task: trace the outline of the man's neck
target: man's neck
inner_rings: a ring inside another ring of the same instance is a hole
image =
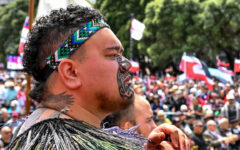
[[[75,106],[72,106],[66,114],[75,120],[80,120],[88,123],[89,124],[90,124],[98,128],[100,128],[101,119],[102,121],[106,115],[102,115],[102,114],[96,111],[96,107],[95,109],[90,109],[90,110],[85,108],[78,105],[73,105]]]
[[[96,127],[99,128],[101,120],[105,118],[104,117],[108,115],[106,112],[102,112],[97,108],[98,104],[94,102],[96,101],[87,100],[85,99],[73,92],[69,92],[63,91],[65,92],[49,92],[52,94],[47,94],[46,98],[41,103],[41,107],[53,109],[57,111],[57,112],[61,112],[66,115],[75,120],[83,121]]]

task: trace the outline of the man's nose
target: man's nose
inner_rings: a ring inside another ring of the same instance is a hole
[[[124,57],[121,58],[123,59],[119,62],[120,70],[121,72],[125,72],[129,70],[132,66],[129,60]]]

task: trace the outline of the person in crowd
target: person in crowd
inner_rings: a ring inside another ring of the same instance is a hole
[[[185,121],[184,119],[185,123],[183,129],[184,131],[188,136],[192,134],[194,129],[193,126],[194,128],[195,115],[187,115],[187,117]]]
[[[9,107],[8,111],[10,114],[14,112],[20,112],[20,108],[18,100],[12,100],[10,104],[10,109]]]
[[[0,105],[3,106],[5,102],[6,98],[6,90],[3,79],[1,77],[0,79]]]
[[[196,115],[196,119],[198,119],[198,120],[202,118],[204,115],[204,113],[202,107],[198,102],[197,98],[193,98],[190,108],[192,110],[192,114],[195,114]]]
[[[174,93],[176,94],[176,98],[174,102],[174,108],[175,112],[181,111],[180,110],[181,105],[186,105],[186,99],[185,99],[181,90],[178,90]]]
[[[162,111],[164,110],[159,110],[157,114],[158,119],[157,124],[157,125],[164,124],[162,123],[172,124],[172,122],[166,117],[167,113],[166,115],[167,112]]]
[[[159,97],[156,93],[156,95],[154,95],[153,103],[151,104],[151,108],[154,114],[154,120],[156,120],[156,117],[159,110],[162,110],[162,106],[159,99]]]
[[[203,117],[205,123],[206,123],[210,120],[215,120],[215,118],[213,112],[210,111],[208,112],[204,115],[204,119]]]
[[[214,149],[219,150],[224,150],[228,148],[228,139],[226,137],[222,137],[217,131],[217,126],[215,121],[213,120],[209,120],[207,123],[207,129],[203,134],[204,139],[208,144],[208,145]]]
[[[229,131],[230,127],[229,129],[229,123],[228,119],[224,118],[223,117],[220,121],[219,119],[219,131],[220,135],[224,137],[229,136],[233,135],[232,134],[230,130]]]
[[[203,133],[203,124],[201,120],[195,120],[193,124],[193,132],[190,136],[190,138],[194,143],[194,144],[192,148],[194,150],[209,150],[208,143],[204,140]]]
[[[233,85],[232,90],[233,88],[235,98],[237,102],[240,102],[240,96],[239,87],[237,85]]]
[[[229,145],[231,150],[239,150],[240,148],[240,132],[239,125],[239,121],[238,119],[234,119],[229,121],[230,123],[230,127],[232,128],[230,128],[233,135],[237,135],[235,136],[231,136],[233,137],[230,144]]]
[[[18,121],[19,117],[19,113],[17,112],[13,112],[11,115],[11,119],[6,122],[5,125],[10,126],[14,132],[17,128],[18,126],[19,128],[20,122]]]
[[[149,100],[150,105],[154,104],[153,103],[154,95],[152,92],[150,92],[147,97],[148,102]]]
[[[12,81],[7,81],[7,85],[6,96],[6,100],[5,104],[8,109],[10,106],[11,101],[15,99],[17,99],[17,92],[14,87],[14,82]]]
[[[11,140],[12,136],[12,131],[11,127],[7,126],[3,126],[1,129],[1,136],[0,140],[1,146],[2,144],[4,149],[7,148],[7,147],[9,144]]]
[[[6,108],[2,108],[1,111],[0,123],[0,127],[1,127],[10,119],[9,116],[8,110]]]
[[[165,101],[164,102],[165,105],[167,105],[170,111],[173,111],[174,107],[174,103],[175,105],[174,100],[174,92],[171,88],[168,92],[168,95]]]
[[[135,95],[134,104],[126,109],[122,111],[115,113],[106,117],[101,123],[104,128],[104,124],[106,124],[108,128],[109,127],[118,126],[122,129],[124,130],[129,129],[132,127],[139,125],[139,126],[137,129],[138,133],[142,134],[144,137],[148,137],[149,135],[152,131],[154,129],[157,127],[154,121],[153,120],[153,112],[151,109],[149,102],[141,96],[139,95]]]
[[[129,70],[131,66],[130,62],[122,56],[123,48],[120,42],[104,21],[102,16],[96,9],[70,5],[66,9],[54,10],[48,15],[37,20],[30,32],[28,38],[28,42],[24,48],[23,62],[25,71],[33,76],[36,81],[35,87],[30,94],[32,98],[40,103],[40,107],[34,111],[22,125],[19,130],[15,132],[13,139],[8,148],[25,149],[37,149],[38,147],[57,149],[122,149],[144,149],[143,145],[139,143],[136,139],[107,132],[100,129],[100,123],[107,115],[124,109],[131,105],[134,101],[134,92],[131,87],[131,76]],[[149,134],[148,139],[145,143],[145,147],[151,149],[157,149],[159,145],[170,149],[177,148],[181,150],[185,149],[189,149],[189,142],[186,136],[175,127],[170,126],[158,126]],[[164,140],[167,135],[171,137],[171,143]]]
[[[226,96],[227,101],[228,101],[221,110],[221,114],[219,114],[223,117],[228,119],[229,120],[236,120],[236,119],[238,120],[240,116],[240,104],[237,102],[235,102],[235,98],[234,93],[233,91],[229,91],[229,92]]]

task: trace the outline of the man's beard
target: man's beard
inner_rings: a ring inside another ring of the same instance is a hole
[[[100,109],[107,112],[116,112],[122,110],[126,108],[134,102],[134,91],[131,87],[131,81],[132,77],[128,71],[124,72],[121,72],[119,68],[118,70],[117,75],[117,83],[119,91],[119,92],[116,96],[112,97],[108,97],[108,94],[101,91],[97,93],[97,99],[101,100],[100,101]]]
[[[105,111],[106,112],[115,112],[125,109],[132,104],[133,104],[134,100],[134,96],[133,96],[127,100],[122,98],[122,97],[117,96],[115,97],[111,97],[107,96],[107,94],[101,91],[96,94],[97,98],[99,101],[100,105],[99,105],[101,110]]]

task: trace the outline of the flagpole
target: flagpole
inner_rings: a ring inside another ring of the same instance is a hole
[[[130,32],[130,60],[133,60],[133,41],[131,35],[132,21],[132,20],[134,16],[133,12],[132,14],[131,12],[131,19]]]
[[[27,84],[26,99],[25,105],[26,111],[26,115],[29,115],[30,113],[30,109],[31,101],[29,95],[29,93],[31,89],[31,77],[28,73],[27,76]],[[28,11],[29,17],[29,31],[32,27],[34,12],[34,0],[29,0],[29,7]]]

